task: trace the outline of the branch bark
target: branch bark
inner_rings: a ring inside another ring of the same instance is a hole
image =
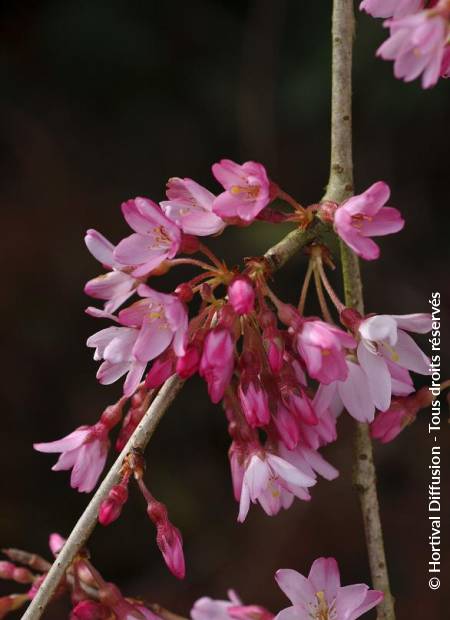
[[[352,126],[352,54],[354,31],[354,21],[353,0],[334,0],[332,20],[332,101],[331,124],[331,153],[330,176],[325,199],[340,203],[353,193]],[[374,588],[384,592],[384,599],[377,608],[378,620],[395,620],[394,603],[390,588],[377,493],[376,478],[372,445],[368,424],[357,423],[355,432],[353,477],[354,485],[358,493],[363,517],[366,542],[373,584]],[[340,248],[346,305],[364,311],[362,283],[358,257],[341,241]]]

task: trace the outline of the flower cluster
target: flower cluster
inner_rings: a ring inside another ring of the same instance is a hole
[[[318,558],[313,564],[307,578],[291,568],[278,570],[275,577],[280,588],[292,602],[292,606],[282,610],[276,615],[260,605],[245,605],[233,590],[228,591],[228,600],[215,600],[205,596],[196,601],[190,613],[190,620],[355,620],[380,603],[384,593],[369,588],[365,583],[341,587],[338,564],[334,558]],[[88,557],[88,553],[82,553],[72,563],[59,586],[55,597],[60,598],[69,595],[71,604],[69,620],[158,620],[172,616],[171,612],[164,610],[158,605],[150,605],[136,598],[125,597],[114,583],[107,582]],[[6,561],[0,561],[0,578],[28,586],[26,593],[0,596],[0,619],[23,607],[33,599],[51,566],[49,562],[37,554],[15,549],[5,549]],[[51,534],[49,545],[53,555],[57,556],[65,541],[59,534]]]
[[[108,272],[87,283],[86,293],[105,302],[103,308],[87,308],[90,315],[113,323],[88,338],[87,345],[95,350],[94,359],[101,362],[97,375],[101,384],[110,384],[124,376],[124,395],[91,426],[83,426],[57,442],[35,444],[37,451],[62,453],[53,469],[72,469],[72,487],[91,492],[106,462],[111,429],[120,426],[115,448],[123,449],[161,385],[174,374],[185,380],[197,374],[205,381],[211,402],[223,404],[231,440],[229,455],[234,496],[239,503],[238,521],[244,521],[252,503],[258,503],[269,516],[291,505],[295,497],[307,501],[319,476],[332,481],[339,472],[323,458],[320,449],[337,439],[336,421],[343,409],[360,422],[374,423],[373,436],[392,438],[396,433],[378,428],[391,425],[393,408],[419,409],[410,372],[429,374],[429,361],[407,332],[424,334],[432,327],[429,314],[392,315],[372,314],[365,316],[343,305],[328,279],[327,268],[333,266],[330,254],[319,238],[306,248],[309,263],[296,307],[280,299],[272,288],[270,263],[265,257],[246,259],[242,269],[230,269],[200,238],[220,234],[228,225],[247,226],[257,219],[273,223],[289,221],[304,229],[313,226],[335,233],[359,255],[369,261],[379,257],[379,249],[371,237],[399,232],[405,223],[398,210],[387,205],[390,189],[383,181],[340,204],[324,202],[304,207],[270,180],[264,167],[260,163],[223,160],[212,167],[214,176],[224,187],[217,197],[191,179],[171,178],[167,185],[167,199],[158,204],[142,197],[122,204],[124,218],[134,232],[114,246],[95,230],[87,231],[86,246]],[[181,535],[168,520],[166,508],[152,497],[142,480],[142,464],[136,465],[136,455],[129,455],[120,480],[101,507],[99,519],[105,525],[117,519],[127,499],[129,480],[134,477],[147,503],[149,516],[157,528],[157,543],[171,571],[180,578],[184,575]],[[176,266],[188,264],[201,271],[178,285],[171,294],[154,289],[154,280]],[[308,316],[304,310],[312,281],[315,285],[322,316]],[[335,307],[335,317],[329,310],[327,296]],[[284,201],[293,211],[282,211]],[[138,299],[129,305],[125,305],[133,295]],[[374,418],[377,409],[385,418]]]
[[[429,88],[435,85],[440,77],[449,77],[450,65],[450,0],[371,0],[363,0],[359,7],[374,17],[388,18],[383,25],[390,30],[390,35],[376,53],[384,59],[394,61],[394,73],[397,78],[407,81],[411,81],[422,75],[422,88]]]

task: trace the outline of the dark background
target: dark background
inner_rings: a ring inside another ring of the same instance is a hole
[[[282,0],[165,2],[128,0],[3,1],[0,14],[0,197],[2,208],[2,419],[0,544],[47,553],[46,542],[51,530],[67,535],[89,498],[68,488],[68,474],[49,471],[55,458],[33,452],[31,443],[62,437],[79,424],[94,422],[105,405],[117,398],[121,386],[100,387],[95,380],[96,365],[83,343],[104,324],[86,316],[83,284],[100,270],[83,245],[83,233],[91,226],[116,242],[128,232],[118,209],[122,200],[142,194],[160,200],[169,176],[189,176],[217,191],[209,166],[222,157],[262,160],[280,185],[307,205],[321,197],[327,179],[329,150],[330,2]],[[120,520],[106,529],[98,528],[89,543],[97,567],[128,594],[140,594],[186,616],[198,596],[224,597],[228,587],[235,587],[247,603],[257,602],[277,611],[288,603],[272,579],[277,567],[291,567],[306,573],[312,560],[324,554],[338,557],[344,583],[370,581],[358,503],[350,483],[352,421],[341,418],[339,441],[324,453],[342,471],[336,482],[319,481],[309,505],[298,500],[290,510],[271,519],[255,506],[243,526],[236,523],[237,508],[231,494],[227,457],[228,440],[223,413],[209,403],[203,383],[192,379],[161,424],[149,448],[147,479],[156,496],[168,504],[173,521],[183,530],[188,571],[186,581],[179,583],[164,569],[142,499],[134,492]],[[381,239],[382,259],[363,265],[367,311],[405,313],[427,310],[430,291],[441,290],[445,318],[448,307],[448,84],[442,81],[430,91],[394,80],[391,64],[375,59],[375,49],[385,36],[380,23],[359,13],[355,53],[354,124],[356,191],[382,178],[392,186],[391,204],[401,209],[408,223],[401,234]],[[430,444],[425,413],[391,445],[376,447],[382,512],[393,590],[397,598],[398,619],[443,617],[445,591],[429,592],[427,571],[429,526],[426,511]],[[216,244],[217,252],[232,263],[244,255],[260,254],[283,235],[283,229],[260,223],[249,230],[228,229]],[[293,302],[300,286],[306,259],[296,258],[276,277],[279,294]],[[448,542],[443,538],[443,584],[450,573]],[[45,618],[67,617],[67,606],[55,605]],[[442,431],[443,471],[448,470],[447,434]],[[161,286],[175,285],[172,274]],[[448,500],[442,523],[448,522]],[[444,322],[444,348],[449,328]]]

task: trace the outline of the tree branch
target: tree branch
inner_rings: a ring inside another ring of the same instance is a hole
[[[330,177],[325,199],[340,203],[353,193],[352,133],[352,111],[351,107],[352,93],[352,52],[354,28],[353,0],[334,0],[332,20],[332,102],[331,125],[331,154]],[[390,588],[383,538],[376,484],[376,476],[371,439],[368,424],[357,423],[355,434],[353,480],[358,493],[363,517],[366,541],[373,584],[375,588],[384,592],[384,599],[378,607],[378,620],[395,620],[394,603]],[[357,308],[363,314],[363,301],[362,284],[358,257],[341,241],[340,246],[346,305]]]

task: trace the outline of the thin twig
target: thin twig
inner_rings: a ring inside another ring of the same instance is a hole
[[[114,485],[118,483],[124,459],[132,449],[144,450],[155,430],[160,420],[183,385],[183,381],[176,376],[169,378],[164,384],[126,445],[98,489],[72,531],[26,612],[22,620],[36,620],[41,617],[52,596],[80,549],[85,545],[97,522],[100,505]]]
[[[349,197],[353,191],[352,132],[351,126],[352,70],[352,53],[354,30],[353,0],[334,0],[332,22],[332,98],[331,155],[330,178],[325,198],[339,203]],[[359,496],[363,517],[366,541],[373,584],[375,588],[384,592],[384,599],[377,608],[378,620],[395,620],[394,602],[390,589],[377,493],[375,468],[373,458],[373,453],[368,424],[357,423],[355,438],[354,463],[354,484]],[[341,256],[346,305],[357,308],[363,314],[362,283],[358,258],[345,244],[341,242]]]

